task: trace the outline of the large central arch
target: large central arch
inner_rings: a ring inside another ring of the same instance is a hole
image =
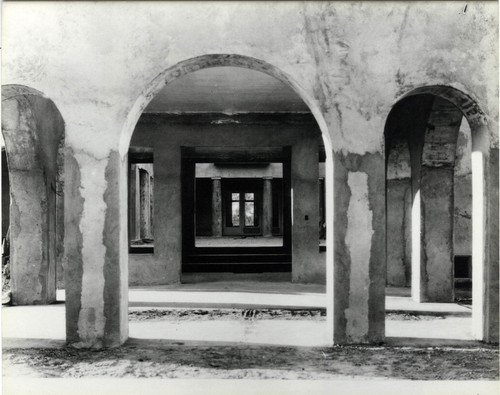
[[[251,57],[235,54],[207,54],[182,61],[165,70],[153,79],[140,94],[129,112],[121,132],[119,149],[120,155],[123,159],[128,151],[133,132],[141,114],[155,96],[167,85],[173,81],[185,75],[202,69],[218,67],[238,67],[265,73],[291,87],[310,109],[320,129],[326,152],[325,169],[326,174],[325,181],[325,187],[326,225],[329,230],[327,234],[326,263],[327,293],[327,316],[328,338],[333,342],[333,259],[334,255],[333,228],[333,169],[332,146],[329,132],[325,120],[317,103],[294,79],[276,67],[264,61]]]

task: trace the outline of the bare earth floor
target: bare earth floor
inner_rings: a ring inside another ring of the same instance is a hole
[[[241,345],[224,345],[194,344],[187,342],[132,340],[121,348],[102,351],[88,351],[65,348],[4,349],[4,376],[76,378],[87,377],[149,378],[238,379],[367,379],[456,380],[499,380],[498,351],[493,347],[431,347],[427,348],[405,347],[353,347],[330,347],[326,348]]]

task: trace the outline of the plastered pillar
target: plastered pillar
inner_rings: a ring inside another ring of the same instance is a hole
[[[312,270],[314,264],[319,261],[319,198],[318,142],[317,138],[308,136],[303,138],[292,147],[291,174],[292,196],[292,282],[307,282],[316,280],[310,276],[316,271]]]
[[[386,185],[387,217],[387,285],[401,287],[409,286],[411,279],[411,204],[412,198],[410,160],[409,150],[406,141],[392,142],[387,165],[387,181]]]
[[[489,151],[487,179],[488,177],[486,199],[488,200],[487,205],[488,209],[487,214],[487,238],[486,267],[484,279],[485,285],[484,322],[484,330],[483,341],[498,343],[499,339],[499,240],[500,238],[499,231],[499,147],[494,147]]]
[[[222,237],[222,202],[221,181],[221,177],[213,177],[212,180],[212,237]]]
[[[263,177],[263,190],[262,227],[263,237],[272,237],[272,215],[273,211],[272,202],[272,177]]]
[[[11,195],[10,228],[11,248],[10,246],[12,303],[16,305],[48,304],[56,301],[56,272],[56,264],[54,255],[55,249],[55,215],[50,216],[47,207],[54,200],[49,198],[42,171],[34,169],[20,172],[12,168],[10,174]]]
[[[408,178],[392,179],[387,180],[387,282],[387,286],[405,287],[410,285],[411,279],[411,180]]]
[[[180,283],[182,267],[182,209],[181,186],[181,166],[172,166],[172,163],[181,163],[181,151],[174,146],[162,146],[160,150],[155,150],[154,155],[154,211],[155,237],[154,252],[158,266],[158,272],[163,275],[158,278],[158,282],[164,284],[175,284]]]
[[[333,275],[334,287],[334,342],[339,344],[354,343],[375,343],[384,340],[385,324],[385,280],[386,276],[385,253],[385,160],[381,153],[360,155],[354,154],[334,153],[334,271]]]
[[[60,115],[54,111],[55,107],[46,99],[33,96],[20,96],[2,100],[2,131],[6,146],[10,186],[10,244],[11,280],[12,302],[16,305],[47,304],[56,301],[56,247],[57,243],[56,226],[56,204],[55,165],[57,157],[48,155],[47,151],[54,148],[47,143],[40,143],[40,135],[45,132],[44,126],[53,131],[55,141],[60,127]],[[38,120],[44,116],[45,125],[40,125]]]
[[[65,211],[65,258],[67,270],[65,270],[66,298],[66,337],[68,345],[79,348],[97,348],[120,346],[128,338],[128,285],[127,212],[127,160],[113,150],[104,159],[82,150],[75,152],[69,147],[66,154],[65,172],[66,176],[65,191],[66,200]]]
[[[419,271],[414,282],[417,289],[412,290],[413,299],[419,302],[454,302],[454,262],[453,239],[454,211],[454,167],[458,134],[463,114],[457,108],[447,101],[436,98],[433,104],[425,133],[420,174],[420,218],[413,218],[413,221],[420,221],[420,241],[416,236],[412,239],[421,245],[412,245],[413,249],[420,248],[420,266],[415,268]]]

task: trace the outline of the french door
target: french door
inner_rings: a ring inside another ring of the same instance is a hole
[[[262,234],[261,227],[262,184],[262,180],[223,180],[223,210],[224,214],[223,227],[223,235],[236,235],[240,236],[249,235],[258,235]],[[255,181],[261,181],[257,184]]]

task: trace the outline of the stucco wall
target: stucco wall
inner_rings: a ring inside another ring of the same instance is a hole
[[[127,230],[126,217],[127,196],[124,160],[137,117],[155,92],[165,81],[160,74],[181,61],[202,55],[216,53],[237,54],[269,62],[268,72],[279,70],[301,95],[317,118],[326,142],[327,157],[334,153],[335,174],[329,174],[329,182],[335,181],[335,200],[328,202],[330,220],[335,215],[335,260],[330,256],[331,265],[335,264],[335,341],[365,342],[381,340],[383,336],[385,259],[384,142],[383,132],[387,114],[398,98],[417,87],[427,85],[450,85],[469,95],[485,113],[490,135],[486,145],[498,149],[498,5],[494,2],[469,2],[466,13],[462,3],[428,2],[198,2],[171,3],[167,2],[82,2],[54,3],[4,2],[3,7],[3,84],[25,84],[42,91],[54,101],[66,123],[66,165],[65,196],[72,199],[65,207],[66,227],[65,252],[74,288],[67,296],[68,340],[80,346],[116,345],[126,337]],[[489,184],[492,205],[498,197],[497,180]],[[485,161],[490,166],[497,166],[498,154]],[[91,295],[104,295],[104,300],[93,299]],[[490,256],[498,261],[498,249]],[[173,79],[182,69],[167,77]]]

